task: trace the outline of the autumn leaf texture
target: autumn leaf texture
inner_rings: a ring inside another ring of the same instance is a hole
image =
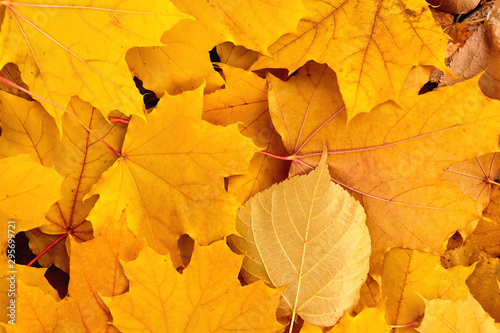
[[[181,333],[250,332],[259,333],[384,332],[500,332],[500,96],[495,82],[483,79],[494,76],[500,57],[500,10],[495,0],[461,4],[460,14],[445,12],[457,5],[428,3],[423,0],[267,0],[80,1],[0,0],[0,247],[1,332],[122,332]],[[457,65],[463,73],[472,73],[464,64],[476,62],[471,45],[478,42],[477,50],[488,50],[487,74],[454,76]]]

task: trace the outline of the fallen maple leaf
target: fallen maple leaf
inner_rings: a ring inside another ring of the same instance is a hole
[[[39,230],[48,234],[60,234],[69,233],[78,241],[92,239],[92,227],[86,218],[98,197],[82,200],[104,171],[108,169],[118,157],[115,153],[102,144],[73,118],[65,114],[62,119],[63,132],[61,140],[54,150],[55,157],[53,163],[59,173],[65,177],[62,188],[63,198],[56,203],[46,215],[46,219],[50,222],[50,226],[44,226]],[[77,98],[73,98],[68,106],[68,110],[83,122],[101,138],[114,148],[120,150],[127,127],[122,124],[111,124],[92,105]]]
[[[196,18],[196,22],[183,21],[175,28],[188,29],[185,35],[196,39],[197,44],[206,45],[208,40],[213,45],[226,41],[252,49],[264,54],[268,54],[267,49],[274,41],[284,34],[296,30],[297,23],[307,12],[300,0],[276,0],[272,1],[242,0],[235,1],[229,0],[224,0],[200,2],[196,0],[173,0],[174,4],[183,12]],[[190,25],[197,28],[202,27],[208,34],[197,35],[191,33]]]
[[[266,287],[262,281],[252,285],[242,287],[237,278],[242,258],[232,253],[225,243],[220,241],[205,247],[195,245],[191,262],[181,275],[175,270],[169,258],[158,254],[146,246],[136,260],[123,264],[126,276],[130,279],[130,291],[122,295],[104,299],[111,311],[114,325],[122,332],[226,332],[238,330],[257,333],[274,332],[282,327],[276,320],[274,312],[278,306],[281,290]]]
[[[169,34],[169,39],[162,38],[163,46],[134,48],[127,53],[126,58],[128,65],[131,70],[143,83],[146,88],[154,92],[157,97],[161,97],[166,92],[172,95],[197,88],[205,81],[205,92],[210,93],[222,87],[223,81],[219,74],[214,70],[208,54],[208,50],[203,49],[197,44],[186,41],[187,37],[183,30],[177,35]],[[200,34],[195,34],[191,36],[197,36]]]
[[[4,51],[0,56],[0,68],[11,61],[19,66],[24,82],[29,86],[31,91],[48,101],[41,100],[60,128],[62,112],[49,104],[53,103],[65,107],[73,95],[77,95],[82,99],[90,102],[106,116],[113,110],[118,109],[125,114],[143,115],[141,97],[132,81],[124,58],[126,50],[133,46],[145,46],[158,44],[162,33],[180,20],[189,16],[180,13],[170,2],[140,1],[102,1],[97,5],[90,1],[82,1],[72,4],[46,3],[42,0],[28,0],[21,2],[1,2],[6,8],[0,35],[0,44]]]
[[[21,332],[25,331],[34,332],[119,332],[110,323],[112,319],[106,306],[101,299],[99,295],[113,296],[125,292],[128,288],[128,281],[124,274],[119,260],[128,261],[135,259],[138,255],[142,246],[128,228],[123,215],[119,221],[106,229],[105,234],[85,243],[80,244],[71,239],[71,277],[68,289],[69,296],[58,302],[52,295],[37,287],[32,283],[28,286],[21,279],[16,290],[18,296],[16,326],[8,325],[7,332]]]
[[[6,332],[12,333],[22,331],[27,331],[35,333],[48,332],[54,332],[58,321],[57,314],[57,300],[51,295],[46,293],[39,288],[27,285],[21,280],[17,280],[16,291],[18,301],[16,307],[18,314],[16,318],[17,322],[16,325],[7,325],[4,323],[0,323],[5,329]]]
[[[253,139],[254,144],[268,151],[284,154],[286,150],[279,135],[274,128],[269,112],[267,100],[267,85],[265,80],[252,73],[228,66],[220,63],[226,82],[226,87],[212,94],[204,95],[204,108],[202,118],[214,124],[226,126],[230,124],[240,123],[239,128],[242,134]],[[228,185],[228,192],[237,197],[242,204],[255,194],[264,190],[274,184],[286,179],[290,162],[276,159],[256,152],[250,163],[248,174],[231,176]]]
[[[465,230],[468,223],[479,218],[474,202],[461,193],[457,187],[439,179],[443,169],[454,163],[498,149],[498,135],[500,128],[499,101],[490,100],[481,93],[477,85],[477,79],[468,81],[449,88],[419,96],[407,94],[400,101],[402,108],[389,101],[368,113],[357,116],[347,125],[347,117],[335,80],[335,74],[324,65],[309,63],[286,83],[268,75],[270,90],[269,99],[271,118],[288,151],[288,156],[267,155],[293,162],[291,174],[306,172],[316,165],[324,141],[330,148],[328,160],[334,181],[362,197],[362,201],[368,217],[367,222],[373,241],[371,268],[375,275],[380,272],[383,254],[391,247],[407,247],[443,254],[443,243],[457,230]],[[457,109],[455,102],[463,107]]]
[[[366,308],[359,314],[354,317],[347,313],[341,318],[337,325],[332,329],[325,332],[329,333],[357,333],[361,332],[380,333],[387,333],[392,329],[387,323],[385,317],[385,302],[380,302],[376,307]]]
[[[253,73],[229,66],[225,64],[220,64],[226,83],[225,88],[204,96],[203,110],[202,119],[217,125],[227,126],[228,124],[244,123],[240,128],[241,133],[246,136],[252,138],[255,144],[260,147],[265,147],[269,141],[269,135],[273,128],[267,103],[267,85],[266,80],[259,77]]]
[[[398,101],[401,88],[407,73],[414,65],[432,65],[446,70],[443,62],[446,46],[446,36],[434,20],[424,0],[397,1],[393,0],[363,1],[348,0],[344,1],[331,0],[327,1],[307,0],[304,6],[313,13],[300,21],[296,33],[287,33],[268,48],[272,58],[261,56],[251,69],[270,67],[286,67],[292,72],[310,60],[327,64],[337,73],[340,87],[348,112],[348,121],[360,113],[369,112],[377,105],[389,100]]]
[[[59,143],[59,136],[57,132],[57,128],[54,121],[38,102],[29,101],[0,91],[0,121],[2,128],[2,132],[0,138],[0,156],[5,157],[14,156],[20,154],[30,154],[34,160],[46,166],[53,166],[53,162],[55,158],[54,151]]]
[[[119,332],[111,323],[112,319],[109,311],[100,296],[113,296],[121,294],[128,290],[129,282],[125,276],[121,262],[133,260],[139,255],[142,245],[128,229],[124,213],[119,220],[105,229],[103,235],[85,243],[80,244],[70,238],[71,265],[70,274],[71,278],[68,288],[68,296],[58,304],[58,318],[56,331],[71,332],[82,332],[86,331],[99,332]]]
[[[51,205],[61,197],[60,193],[62,178],[54,169],[44,166],[36,162],[27,154],[22,154],[17,156],[0,159],[0,216],[4,221],[15,220],[14,233],[32,229],[44,224],[44,218]]]
[[[20,265],[16,266],[15,277],[18,286],[23,285],[21,286],[27,285],[39,290],[41,294],[45,293],[47,299],[51,299],[59,302],[60,299],[57,293],[48,282],[44,275],[47,269],[39,269]],[[0,259],[0,266],[3,272],[4,272],[0,278],[0,306],[5,309],[11,306],[9,294],[12,290],[11,281],[12,283],[12,270],[10,269],[5,256]],[[0,326],[0,331],[5,333],[5,326]],[[4,317],[8,320],[12,319],[9,315]],[[40,318],[40,321],[44,321],[46,318]],[[10,308],[6,314],[10,312]]]
[[[417,329],[421,333],[441,333],[450,330],[454,332],[474,333],[478,332],[500,332],[500,324],[496,323],[481,307],[479,303],[469,294],[468,298],[464,300],[425,300],[426,306],[424,319],[421,324]]]
[[[254,51],[246,49],[247,48],[234,44],[230,42],[225,42],[217,45],[216,50],[221,62],[233,67],[245,69],[246,70],[250,68],[252,64],[256,61],[258,57],[258,53]]]
[[[136,48],[128,53],[127,60],[132,70],[144,83],[145,87],[155,92],[157,96],[162,96],[164,90],[171,94],[175,94],[198,87],[202,82],[206,80],[206,93],[212,92],[219,88],[223,83],[220,77],[213,69],[208,52],[217,44],[228,41],[265,53],[268,46],[283,34],[287,32],[295,31],[297,22],[306,13],[300,0],[277,0],[269,3],[255,0],[221,1],[203,1],[181,0],[172,2],[182,11],[197,19],[182,21],[164,34],[161,41],[166,45],[159,47]]]
[[[427,299],[433,299],[437,298],[458,300],[467,298],[468,288],[465,281],[474,270],[474,266],[466,267],[458,266],[447,270],[442,267],[438,256],[409,249],[394,249],[386,254],[384,262],[384,269],[382,277],[382,289],[383,297],[387,298],[385,316],[388,323],[395,326],[402,326],[416,322],[424,313],[425,304],[422,296]],[[413,328],[394,328],[394,332],[411,332]]]
[[[234,125],[223,128],[201,120],[203,86],[193,91],[174,96],[165,95],[160,101],[156,109],[147,116],[147,125],[141,118],[133,117],[130,121],[120,157],[111,168],[105,172],[84,199],[96,194],[100,196],[88,217],[98,235],[105,225],[117,220],[121,214],[122,210],[127,209],[127,220],[132,231],[141,239],[145,238],[148,244],[160,253],[170,252],[172,256],[177,256],[177,263],[181,264],[177,248],[177,240],[183,234],[187,234],[201,244],[207,244],[234,232],[234,218],[239,204],[225,192],[223,178],[233,174],[245,173],[250,159],[257,150],[248,138],[242,136]]]
[[[37,232],[28,232],[31,249],[37,255],[47,248],[47,246],[57,239],[40,233],[38,231],[52,235],[70,234],[80,241],[92,239],[92,227],[86,218],[98,197],[83,202],[83,198],[100,176],[116,160],[117,155],[102,144],[73,118],[68,115],[62,116],[62,136],[58,131],[54,121],[38,102],[32,102],[0,92],[0,105],[3,111],[0,116],[3,131],[0,140],[0,155],[11,156],[27,152],[38,162],[48,167],[53,167],[65,177],[62,186],[62,198],[53,205],[45,217],[50,224],[42,226]],[[110,145],[120,149],[125,133],[125,126],[117,124],[111,124],[91,105],[74,96],[67,109]],[[68,271],[67,254],[52,255],[55,251],[51,250],[49,255],[42,257],[39,263],[45,266],[55,262],[59,268]],[[67,250],[59,247],[62,252]]]
[[[290,333],[296,314],[312,325],[333,326],[345,312],[354,307],[359,298],[359,291],[367,275],[370,252],[370,238],[365,222],[365,214],[360,204],[338,185],[331,183],[326,161],[327,155],[325,151],[317,168],[308,175],[294,177],[257,194],[248,201],[238,213],[237,230],[242,237],[235,236],[231,240],[237,250],[242,253],[247,253],[242,266],[245,279],[250,282],[261,279],[276,287],[288,286],[282,294],[281,307],[285,315],[292,314]]]

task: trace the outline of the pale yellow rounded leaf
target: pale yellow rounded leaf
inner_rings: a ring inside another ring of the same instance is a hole
[[[285,314],[292,314],[292,319],[298,314],[311,325],[332,326],[343,316],[344,312],[355,306],[359,298],[359,291],[367,276],[371,250],[369,233],[365,222],[366,216],[361,205],[343,189],[330,181],[325,153],[318,167],[307,175],[294,177],[257,194],[240,209],[237,230],[243,238],[233,238],[234,245],[239,251],[248,253],[243,262],[244,275],[249,280],[264,279],[275,287],[288,286],[282,294],[281,307]]]

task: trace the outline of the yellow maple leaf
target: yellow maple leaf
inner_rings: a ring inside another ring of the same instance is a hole
[[[15,220],[15,233],[35,228],[44,224],[44,218],[51,205],[61,197],[60,193],[62,178],[54,169],[44,166],[32,160],[27,153],[15,156],[0,159],[0,217],[4,221]],[[6,233],[2,238],[7,237]]]
[[[7,309],[6,316],[0,319],[0,323],[7,323],[11,320],[16,318],[16,314],[10,312],[12,305],[11,306],[12,293],[17,291],[17,287],[21,284],[30,286],[41,291],[41,294],[45,293],[48,299],[59,301],[60,299],[56,290],[48,282],[44,275],[46,273],[47,269],[34,268],[21,265],[16,265],[14,272],[7,261],[7,257],[2,256],[0,260],[0,267],[4,273],[2,274],[0,282],[0,305],[3,309]],[[12,278],[13,274],[15,277],[15,283]],[[5,248],[2,243],[2,250],[5,250]],[[19,298],[19,294],[15,295]]]
[[[310,60],[328,64],[337,73],[342,94],[348,111],[348,120],[354,118],[357,114],[370,111],[377,105],[388,100],[398,101],[400,92],[405,78],[413,65],[432,65],[445,70],[444,61],[447,38],[433,18],[425,1],[421,0],[400,1],[392,0],[350,0],[346,1],[332,0],[327,1],[307,0],[304,6],[315,14],[305,17],[300,21],[296,32],[284,35],[268,48],[272,58],[261,57],[250,69],[269,67],[286,67],[292,72]]]
[[[273,128],[267,103],[267,82],[253,73],[229,66],[225,64],[219,64],[222,70],[225,78],[226,84],[225,88],[204,96],[203,112],[202,117],[205,120],[217,125],[225,126],[241,122],[240,130],[242,134],[253,139],[254,143],[259,147],[263,147],[267,145],[269,141],[269,135]]]
[[[5,157],[28,153],[33,159],[46,166],[53,166],[54,157],[54,150],[58,144],[59,136],[57,132],[57,128],[54,121],[38,102],[29,101],[0,91],[0,120],[2,127],[2,134],[0,137],[0,156]]]
[[[183,21],[176,27],[185,30],[185,35],[194,38],[194,42],[200,45],[206,45],[208,40],[212,47],[222,42],[228,41],[268,55],[267,48],[283,34],[296,30],[297,22],[307,13],[301,0],[279,0],[267,1],[245,0],[209,0],[205,2],[200,2],[196,0],[174,0],[174,4],[183,12],[195,17],[197,22]],[[191,34],[190,24],[193,27],[198,26],[209,33],[200,35]]]
[[[265,81],[254,74],[220,63],[226,82],[226,87],[214,93],[204,96],[204,102],[203,119],[217,125],[226,126],[230,124],[239,123],[239,128],[242,134],[253,139],[254,144],[264,149],[283,154],[286,152],[281,139],[275,130],[270,117],[267,101],[267,85]],[[256,152],[250,163],[248,174],[231,176],[228,185],[228,192],[236,196],[242,204],[255,194],[286,178],[289,162],[272,158]]]
[[[159,97],[163,96],[164,91],[172,95],[199,87],[205,79],[205,89],[208,94],[219,88],[223,83],[219,74],[215,72],[208,53],[216,44],[221,42],[219,37],[214,36],[199,20],[182,20],[162,36],[163,46],[132,48],[126,55],[127,62],[134,73],[143,83],[144,87],[153,91]]]
[[[219,88],[223,83],[220,77],[213,69],[208,52],[217,44],[227,41],[266,53],[267,47],[284,33],[295,31],[297,22],[306,13],[300,0],[275,0],[271,2],[265,2],[252,0],[224,1],[185,1],[173,1],[179,9],[197,19],[195,20],[183,20],[162,36],[163,47],[134,48],[127,55],[127,60],[133,71],[143,82],[145,87],[155,92],[157,96],[162,96],[164,90],[171,94],[177,94],[182,91],[194,89],[206,80],[205,92],[209,93]]]
[[[245,69],[246,70],[250,68],[252,64],[256,61],[258,57],[258,53],[254,51],[247,49],[243,46],[235,45],[230,42],[225,42],[217,45],[216,50],[221,62],[233,67]]]
[[[232,174],[245,173],[250,159],[257,150],[250,140],[242,136],[235,125],[223,128],[201,120],[203,86],[195,90],[174,96],[165,95],[160,101],[156,109],[147,116],[147,125],[141,118],[133,117],[129,123],[122,150],[122,155],[111,168],[107,170],[85,198],[97,194],[101,195],[88,217],[98,235],[104,226],[118,219],[123,209],[127,208],[127,219],[131,228],[140,239],[145,238],[150,246],[162,253],[171,252],[172,256],[177,256],[177,240],[181,235],[187,233],[200,244],[207,244],[234,232],[234,218],[239,204],[225,191],[223,178]]]
[[[425,316],[421,324],[417,329],[419,332],[426,333],[459,332],[460,333],[500,332],[500,325],[495,322],[482,308],[480,304],[469,294],[468,298],[463,300],[426,300]]]
[[[27,331],[35,333],[48,332],[54,332],[58,322],[57,307],[57,301],[52,295],[48,294],[36,287],[25,284],[22,280],[18,280],[16,287],[17,304],[16,305],[16,325],[7,325],[3,323],[0,323],[6,330],[6,332],[13,333],[21,331]]]
[[[215,71],[208,55],[208,51],[199,47],[199,45],[186,41],[187,37],[184,31],[180,31],[181,35],[175,35],[169,34],[169,39],[163,38],[164,46],[132,48],[127,54],[126,59],[131,70],[143,83],[144,87],[154,92],[157,97],[161,97],[165,91],[172,95],[196,88],[206,81],[205,93],[210,93],[222,87],[223,81],[219,74]],[[191,36],[197,36],[200,34],[197,33]]]
[[[300,329],[300,332],[303,333],[322,333],[323,331],[320,327],[313,325],[311,325],[306,322],[305,321]]]
[[[375,307],[366,308],[354,317],[347,313],[341,318],[338,324],[333,327],[334,328],[325,332],[329,333],[357,333],[361,332],[380,333],[385,333],[392,332],[390,327],[385,320],[385,302],[381,302]]]
[[[6,7],[0,35],[0,45],[4,51],[0,56],[0,68],[10,62],[16,63],[19,67],[23,79],[32,92],[48,101],[65,107],[73,95],[77,95],[82,99],[90,102],[106,116],[113,110],[117,109],[128,115],[142,115],[142,99],[132,80],[124,58],[126,50],[133,46],[145,46],[158,44],[162,33],[180,20],[189,16],[180,13],[170,2],[144,1],[101,1],[97,4],[84,0],[62,4],[40,0],[26,0],[21,2],[2,1],[1,5]],[[60,128],[61,111],[42,101]]]
[[[111,323],[112,319],[108,309],[100,296],[112,296],[122,294],[128,289],[129,283],[125,275],[120,261],[128,261],[136,259],[141,250],[142,245],[128,228],[124,213],[118,222],[106,228],[103,235],[84,243],[80,244],[70,238],[71,265],[69,273],[71,277],[68,289],[68,296],[58,304],[58,321],[56,331],[71,332],[82,332],[86,331],[99,332],[119,332]]]
[[[46,216],[46,221],[51,222],[38,230],[28,231],[27,234],[30,239],[30,248],[37,255],[56,239],[48,235],[70,234],[80,241],[92,239],[92,227],[86,219],[98,196],[83,202],[83,198],[102,173],[116,160],[117,156],[80,125],[72,116],[64,115],[62,119],[62,129],[64,130],[60,136],[54,121],[38,102],[31,102],[0,91],[0,119],[3,129],[0,141],[0,155],[11,156],[22,153],[28,153],[33,159],[46,166],[53,167],[65,177],[61,187],[62,198],[53,205]],[[124,124],[110,124],[94,107],[74,96],[67,110],[84,122],[86,126],[116,149],[120,149],[125,133]],[[53,262],[61,269],[68,271],[68,260],[64,246],[58,245],[55,249],[51,249],[47,254],[40,258],[39,263],[46,266]]]
[[[54,149],[55,158],[53,163],[60,174],[65,176],[62,188],[63,198],[56,203],[47,214],[46,218],[51,224],[40,228],[42,232],[55,235],[69,233],[80,242],[92,238],[92,227],[86,218],[98,197],[82,200],[106,169],[111,166],[118,156],[100,142],[74,119],[68,115],[64,115],[62,119],[63,131],[61,140]],[[126,127],[122,124],[111,124],[91,105],[76,97],[71,100],[68,106],[68,110],[81,120],[89,128],[112,147],[119,150],[124,139]]]
[[[42,268],[38,268],[30,267],[23,265],[16,265],[15,271],[16,273],[16,280],[22,280],[25,284],[30,286],[35,287],[52,296],[55,300],[59,301],[60,299],[57,291],[53,288],[45,277],[48,269]]]
[[[467,267],[459,266],[446,270],[441,265],[439,256],[408,249],[393,249],[385,255],[382,279],[382,289],[383,297],[387,297],[385,318],[390,325],[405,325],[417,321],[424,312],[425,304],[422,298],[431,299],[437,298],[458,300],[467,298],[469,292],[465,281],[474,270],[474,266]],[[412,328],[395,328],[395,332],[410,332]]]
[[[440,180],[443,169],[457,162],[498,149],[498,134],[500,127],[499,102],[485,97],[478,88],[477,81],[468,81],[450,88],[418,96],[407,95],[400,101],[404,109],[391,102],[384,103],[367,114],[358,115],[347,125],[347,118],[333,72],[324,65],[309,63],[288,81],[283,82],[269,75],[270,89],[269,99],[271,118],[288,151],[288,156],[268,155],[294,162],[291,169],[291,174],[310,171],[317,163],[323,142],[327,142],[329,149],[329,163],[334,181],[360,196],[368,216],[367,223],[374,241],[371,262],[373,272],[380,272],[383,254],[391,247],[406,247],[430,251],[436,254],[443,254],[443,243],[457,230],[465,230],[468,223],[479,218],[474,201],[462,194],[458,188],[448,182]],[[435,101],[454,101],[449,103]],[[457,109],[456,104],[463,106]]]
[[[130,289],[128,293],[110,298],[104,298],[113,316],[113,324],[123,332],[227,332],[242,330],[255,333],[274,332],[283,327],[276,321],[275,311],[278,306],[281,290],[268,288],[262,282],[242,287],[237,278],[242,258],[232,253],[225,243],[220,241],[205,247],[195,245],[191,262],[181,275],[175,270],[169,258],[158,254],[146,246],[135,261],[124,263],[125,273],[130,281]]]

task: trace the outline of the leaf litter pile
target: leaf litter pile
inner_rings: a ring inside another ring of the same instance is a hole
[[[114,1],[0,1],[0,158],[1,274],[1,332],[464,332],[500,332],[500,155],[500,6],[493,1],[454,1],[430,3],[419,0],[360,0]]]

